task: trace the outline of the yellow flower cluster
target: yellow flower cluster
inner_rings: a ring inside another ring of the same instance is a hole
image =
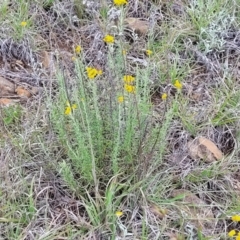
[[[118,217],[121,217],[123,214],[123,212],[121,211],[116,211],[115,215]]]
[[[135,93],[135,86],[128,84],[124,84],[124,90],[128,92],[129,93]]]
[[[232,237],[236,235],[238,233],[234,230],[231,230],[228,234],[229,237]]]
[[[114,36],[110,35],[106,35],[103,40],[105,41],[103,42],[110,43],[114,43],[115,39],[114,40]]]
[[[133,93],[133,95],[136,91],[136,87],[133,85],[135,80],[135,79],[136,78],[131,75],[125,75],[124,77],[123,75],[124,89],[125,91],[129,93]],[[122,96],[118,96],[117,99],[119,103],[121,103],[125,100],[124,96],[120,95]]]
[[[134,77],[130,75],[125,75],[123,78],[124,84],[125,82],[124,86],[124,90],[129,93],[135,93],[136,88],[133,84],[134,80],[135,82],[135,77]]]
[[[89,79],[93,79],[97,76],[102,74],[102,70],[99,70],[95,68],[90,67],[86,67],[87,74]]]
[[[121,103],[124,101],[124,96],[119,96],[118,98],[118,102]]]
[[[19,24],[23,27],[25,27],[27,24],[27,22],[25,21],[23,21]]]
[[[75,104],[70,105],[68,101],[67,104],[67,105],[65,109],[65,115],[70,115],[71,114],[73,110],[77,108],[77,105]]]
[[[122,5],[127,4],[127,0],[113,0],[114,4],[119,6]]]
[[[178,89],[181,90],[182,88],[182,84],[179,80],[175,80],[174,86]]]
[[[80,54],[81,50],[81,46],[79,45],[78,44],[75,48],[75,52],[76,54]]]
[[[124,48],[122,51],[123,56],[124,55],[128,54],[127,53],[127,52]]]
[[[123,78],[123,79],[126,84],[130,84],[133,83],[133,82],[135,79],[136,78],[130,75],[125,75]]]
[[[240,222],[240,215],[236,215],[232,216],[231,220],[236,222]]]
[[[235,235],[235,240],[240,240],[240,232],[237,233],[237,231],[233,229],[234,230],[229,231],[228,234],[229,237],[234,237]],[[240,222],[240,215],[233,215],[231,218],[232,221],[236,222]]]
[[[163,99],[161,100],[166,100],[167,98],[167,93],[163,93],[161,97]]]
[[[152,51],[148,49],[147,51],[146,49],[146,54],[147,56],[151,56],[153,53],[153,51]]]
[[[231,230],[228,234],[229,237],[234,237],[235,235],[235,240],[240,240],[240,232],[237,233],[236,230]]]

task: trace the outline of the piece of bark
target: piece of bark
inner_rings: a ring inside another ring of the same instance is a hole
[[[15,85],[10,81],[0,76],[0,97],[2,97],[10,95],[15,93]]]

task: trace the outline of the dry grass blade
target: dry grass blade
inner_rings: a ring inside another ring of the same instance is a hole
[[[181,189],[177,189],[179,190],[173,190],[171,195],[175,197],[179,196],[183,196],[182,201],[177,204],[180,210],[180,211],[184,211],[187,215],[187,217],[193,221],[190,221],[196,225],[196,227],[202,227],[200,228],[204,231],[202,232],[207,232],[209,226],[214,225],[213,223],[214,217],[211,207],[205,202],[194,194],[187,190]]]

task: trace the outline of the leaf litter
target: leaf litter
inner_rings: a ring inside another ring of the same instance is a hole
[[[204,137],[199,137],[189,142],[188,145],[190,156],[194,159],[198,158],[202,159],[207,162],[213,162],[217,160],[221,160],[223,158],[223,154],[222,153],[214,143],[210,140]]]

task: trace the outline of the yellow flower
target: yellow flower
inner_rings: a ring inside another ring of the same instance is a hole
[[[106,35],[103,40],[105,41],[103,42],[110,43],[114,43],[114,36],[108,35]]]
[[[25,27],[27,24],[27,22],[25,21],[23,21],[19,24],[23,27]]]
[[[182,90],[182,83],[178,80],[176,80],[174,84],[175,87],[180,90],[181,88]]]
[[[161,100],[166,100],[167,98],[167,93],[163,93],[161,97],[163,99]]]
[[[97,75],[101,75],[102,74],[102,70],[99,70],[95,68],[90,67],[86,67],[87,74],[89,79],[94,79]]]
[[[68,105],[65,109],[65,115],[70,115],[71,113],[71,107],[69,106]]]
[[[236,231],[234,230],[230,230],[232,231],[228,232],[228,236],[231,237],[235,236],[236,235]]]
[[[122,52],[123,55],[126,55],[127,51],[123,49]]]
[[[119,96],[118,98],[118,102],[121,103],[124,101],[124,97],[123,96]]]
[[[127,84],[124,84],[124,87],[125,91],[129,92],[130,93],[135,93],[135,86]]]
[[[75,48],[75,53],[78,54],[81,52],[81,46],[79,45],[78,44]]]
[[[240,222],[240,215],[234,215],[233,217],[232,215],[232,219],[231,217],[232,221]]]
[[[123,78],[124,82],[128,84],[132,83],[135,79],[136,78],[130,75],[125,75]]]
[[[114,4],[119,6],[122,5],[127,4],[127,0],[113,0]]]
[[[240,240],[240,235],[238,234],[235,239],[236,240]]]
[[[121,211],[116,211],[115,215],[118,217],[121,217],[123,214],[123,212]]]
[[[69,115],[73,112],[71,111],[77,108],[77,105],[76,104],[72,104],[72,106],[70,106],[69,102],[65,103],[67,104],[67,107],[65,109],[65,115]]]
[[[76,103],[75,105],[74,103],[72,106],[72,109],[76,109],[77,107]]]
[[[147,51],[146,49],[146,55],[149,56],[153,54],[153,51],[152,51],[148,49]]]
[[[98,74],[97,72],[98,75],[102,75],[103,71],[102,73],[102,70],[98,70]]]

